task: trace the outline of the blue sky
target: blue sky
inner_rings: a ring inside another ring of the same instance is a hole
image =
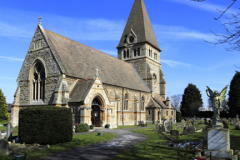
[[[207,85],[213,90],[220,91],[231,82],[236,70],[239,71],[235,66],[240,67],[240,54],[236,51],[226,51],[227,45],[214,45],[204,42],[203,38],[212,42],[216,38],[210,31],[210,29],[216,33],[226,33],[222,25],[226,20],[224,16],[217,21],[213,19],[221,15],[216,9],[224,10],[233,2],[230,0],[207,0],[204,2],[196,2],[188,0],[144,0],[157,40],[162,51],[160,55],[160,61],[167,85],[167,96],[184,93],[184,89],[191,83],[197,86],[201,93],[205,108],[208,104],[208,98],[205,91]],[[7,98],[7,103],[13,103],[14,95],[17,85],[16,80],[22,65],[38,22],[39,15],[42,15],[42,26],[47,29],[101,51],[111,55],[117,57],[117,47],[132,7],[134,0],[105,0],[101,1],[97,0],[71,0],[67,1],[47,0],[38,1],[16,0],[10,1],[0,1],[0,66],[1,70],[0,75],[0,87]],[[225,15],[228,16],[239,11],[240,2],[238,0]],[[230,91],[228,86],[227,94]]]

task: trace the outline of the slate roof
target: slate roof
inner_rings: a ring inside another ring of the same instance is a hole
[[[84,80],[80,80],[78,81],[70,94],[71,100],[70,98],[69,102],[79,102],[84,101],[85,97],[93,83],[94,83],[93,79],[82,79]]]
[[[155,94],[154,95],[153,100],[157,102],[161,107],[162,105],[162,108],[168,108],[165,104],[164,102],[166,101],[161,95]]]
[[[83,79],[89,79],[95,77],[95,70],[98,66],[99,72],[99,76],[103,83],[132,89],[141,91],[150,92],[148,88],[143,82],[141,78],[130,63],[124,61],[109,55],[97,50],[84,45],[80,43],[50,31],[46,29],[44,29],[45,32],[56,53],[55,53],[57,58],[60,62],[64,69],[66,75]]]
[[[137,37],[137,43],[146,42],[147,42],[152,45],[157,49],[161,51],[158,44],[156,37],[149,18],[145,5],[143,1],[144,0],[135,0],[135,1],[130,14],[126,25],[120,41],[118,46],[116,47],[119,48],[124,46],[125,36],[126,35],[128,35],[131,31],[131,27]]]
[[[147,105],[146,108],[164,108],[162,107],[157,103],[156,102],[154,99],[150,99],[150,100]]]

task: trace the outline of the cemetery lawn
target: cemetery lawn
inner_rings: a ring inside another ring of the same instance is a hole
[[[91,134],[79,135],[74,135],[72,141],[70,142],[62,143],[54,145],[51,145],[49,149],[42,149],[35,151],[31,151],[27,152],[27,158],[25,159],[33,160],[37,160],[50,155],[63,151],[76,148],[78,147],[85,146],[100,142],[109,140],[115,138],[116,136],[115,134],[105,133],[101,136],[98,136],[98,133],[89,133]],[[0,154],[0,159],[3,160],[11,160],[15,159],[14,155],[9,155],[1,156]]]
[[[132,128],[141,127],[141,125],[131,125],[129,126],[119,126],[116,128],[112,128],[115,129],[121,129]],[[147,124],[147,126],[156,126],[156,124]]]
[[[18,127],[16,127],[12,129],[13,133],[12,134],[13,136],[17,136],[18,134]],[[6,131],[7,129],[7,127],[5,126],[0,126],[0,131]],[[7,121],[4,120],[0,120],[0,125],[7,124]]]
[[[131,159],[129,160],[150,159],[159,159],[174,160],[178,158],[177,152],[177,148],[170,147],[166,145],[161,145],[156,143],[161,142],[167,142],[167,140],[160,139],[160,134],[155,134],[155,131],[149,131],[150,129],[154,130],[157,128],[154,127],[150,128],[131,130],[131,131],[136,133],[140,133],[144,134],[148,136],[147,140],[137,145],[131,149],[126,151],[122,154],[116,156],[111,160]],[[190,133],[192,134],[182,136],[175,140],[175,142],[181,142],[184,140],[188,140],[188,139],[193,142],[200,142],[200,140],[203,140],[203,146],[207,146],[207,140],[202,138],[202,132],[196,132],[194,133]],[[240,138],[240,130],[235,130],[235,126],[230,126],[230,148],[235,150],[236,148],[240,148],[239,140]],[[191,160],[190,153],[192,157],[193,160],[194,158],[194,152],[193,150],[188,152],[189,153],[188,155]],[[185,153],[185,149],[180,149],[180,153],[183,155]],[[183,128],[179,129],[176,129],[180,131],[180,135],[183,131]],[[203,127],[207,125],[199,125],[199,127]],[[174,124],[173,128],[174,130],[176,126]]]

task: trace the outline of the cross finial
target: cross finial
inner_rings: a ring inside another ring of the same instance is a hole
[[[98,77],[99,76],[98,72],[99,72],[98,66],[95,70],[96,70],[96,74],[95,77]]]
[[[41,18],[42,20],[41,14],[38,19],[39,20],[39,24],[41,24]]]

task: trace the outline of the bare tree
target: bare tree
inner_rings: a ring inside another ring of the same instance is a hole
[[[171,105],[172,103],[174,107],[179,110],[181,99],[182,101],[182,94],[179,94],[171,96]]]
[[[235,50],[240,51],[240,24],[240,12],[235,13],[237,14],[231,14],[231,17],[229,18],[225,18],[229,21],[223,24],[223,25],[226,31],[226,33],[224,34],[217,34],[210,30],[216,37],[219,37],[216,40],[216,42],[211,42],[204,40],[204,41],[215,45],[220,44],[227,44],[231,47],[225,49],[228,51],[230,51]],[[215,9],[217,10],[221,13],[219,17],[217,18],[213,18],[216,20],[220,19],[233,5],[237,0],[230,0],[233,1],[224,11],[219,11],[221,10]],[[194,1],[201,2],[206,0],[192,0],[190,1]]]

